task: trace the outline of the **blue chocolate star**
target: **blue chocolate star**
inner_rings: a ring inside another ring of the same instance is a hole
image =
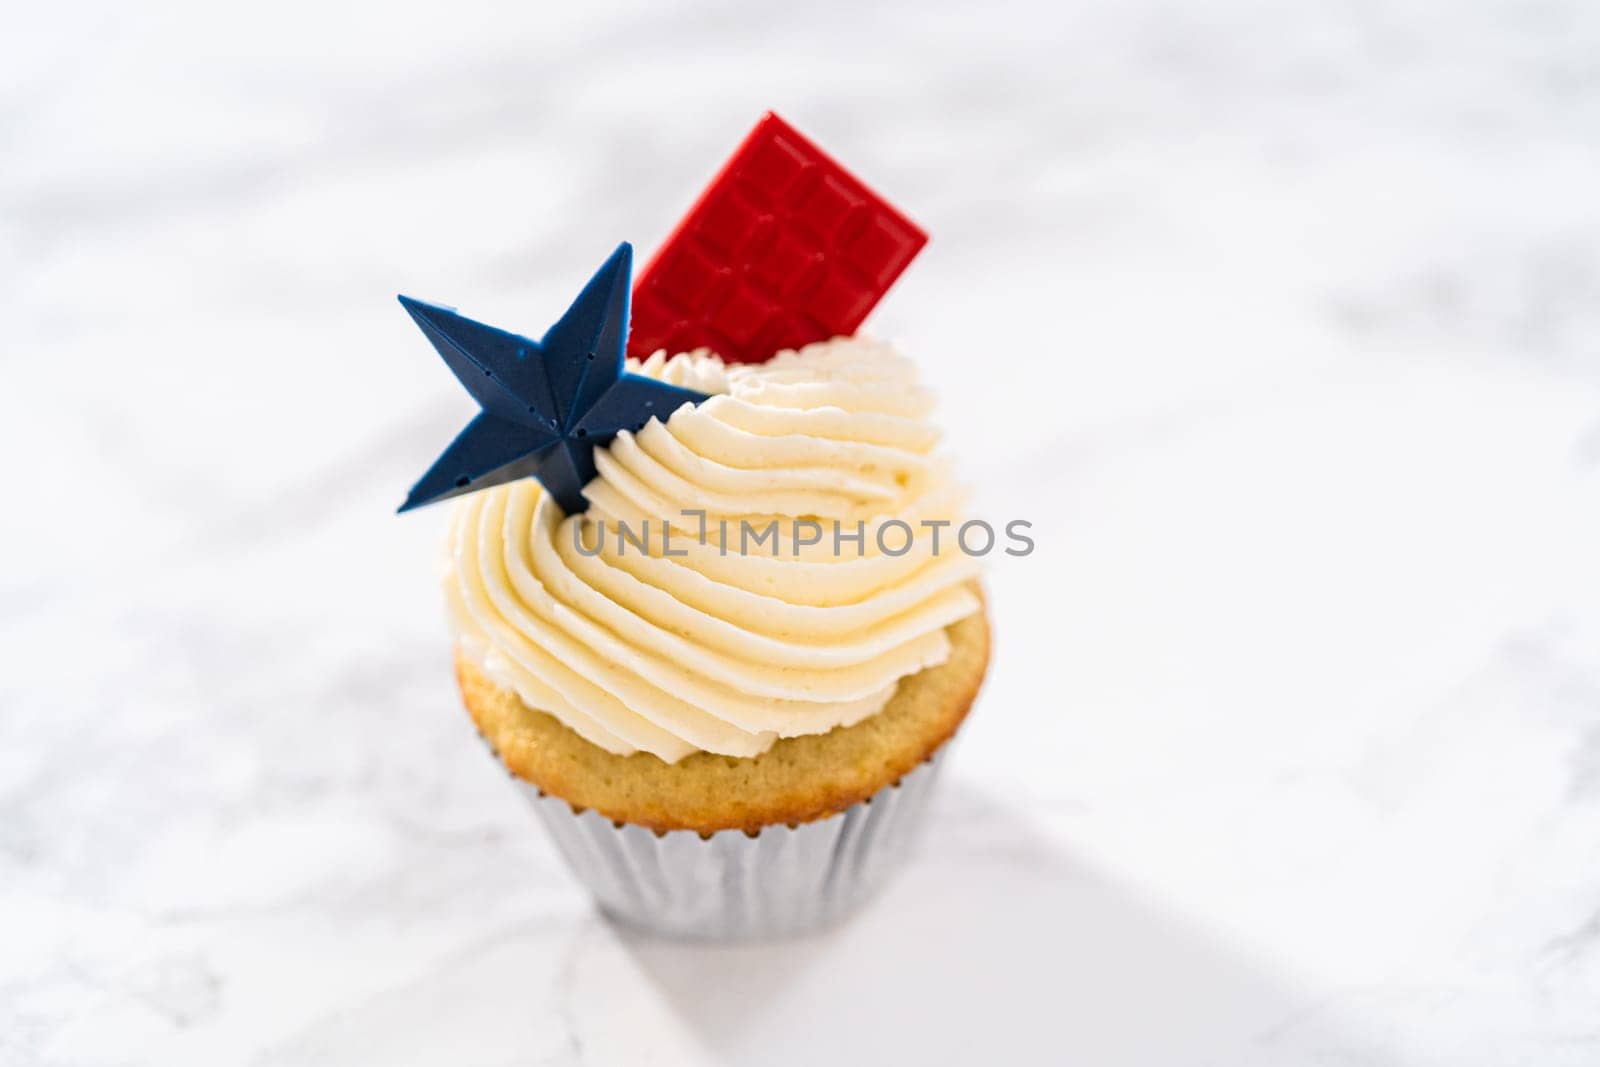
[[[665,420],[676,408],[708,399],[703,394],[623,371],[629,319],[632,248],[626,241],[603,264],[559,321],[538,342],[461,316],[453,310],[402,296],[398,298],[481,409],[411,490],[400,512],[528,476],[536,477],[569,515],[587,507],[580,490],[597,472],[592,452],[623,430],[640,430],[653,415]]]

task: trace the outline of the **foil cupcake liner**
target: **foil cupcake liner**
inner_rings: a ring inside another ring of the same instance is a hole
[[[518,780],[571,868],[596,898],[602,912],[619,924],[656,935],[711,941],[759,940],[800,934],[823,928],[843,919],[871,897],[903,863],[920,828],[947,744],[924,764],[868,799],[826,818],[795,826],[771,825],[753,835],[734,829],[703,836],[690,830],[657,833],[641,826],[614,822],[591,810],[576,811],[566,802]]]

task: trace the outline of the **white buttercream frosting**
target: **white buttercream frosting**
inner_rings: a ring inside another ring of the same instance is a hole
[[[820,733],[881,711],[900,678],[944,661],[950,650],[944,627],[980,608],[968,583],[977,562],[957,551],[948,527],[936,553],[923,521],[960,521],[963,501],[929,420],[934,398],[918,384],[915,365],[883,343],[857,337],[815,344],[760,364],[727,366],[704,351],[629,363],[629,370],[713,395],[596,450],[598,476],[585,488],[589,511],[568,518],[531,478],[472,493],[455,504],[444,585],[459,646],[493,680],[609,752],[645,751],[671,762],[699,749],[738,757],[760,754],[779,737]],[[909,552],[891,556],[908,540],[898,527],[877,538],[879,525],[896,520],[914,530]],[[775,519],[778,532],[757,542]]]

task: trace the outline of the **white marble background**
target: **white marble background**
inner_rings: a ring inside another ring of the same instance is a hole
[[[234,6],[9,5],[0,37],[0,456],[0,1065],[904,1063],[1593,1065],[1600,1060],[1600,6],[1583,3],[1165,3],[999,5],[694,3],[508,10],[327,1]],[[470,406],[392,299],[402,289],[508,325],[542,328],[619,238],[651,249],[745,128],[775,106],[925,222],[935,240],[871,322],[921,360],[986,516],[1032,518],[1039,551],[991,571],[999,645],[987,694],[966,728],[922,858],[859,922],[812,941],[728,951],[637,941],[597,920],[455,706],[434,579],[442,514],[390,512]]]

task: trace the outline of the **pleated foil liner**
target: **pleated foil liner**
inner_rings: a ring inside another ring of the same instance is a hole
[[[770,825],[753,836],[739,830],[720,831],[707,837],[688,830],[659,834],[638,825],[617,824],[593,811],[577,812],[566,802],[518,779],[570,867],[592,892],[605,915],[626,926],[662,936],[715,941],[757,940],[795,935],[823,928],[845,917],[872,896],[905,860],[922,822],[946,744],[932,758],[891,786],[831,817],[796,826]]]

